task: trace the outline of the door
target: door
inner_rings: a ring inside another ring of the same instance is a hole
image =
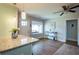
[[[66,37],[67,35],[67,40],[72,41],[77,41],[77,20],[67,20],[66,24],[67,26],[67,34]]]

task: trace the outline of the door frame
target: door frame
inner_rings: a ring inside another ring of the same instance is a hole
[[[76,20],[77,22],[77,46],[78,44],[78,19],[73,19],[71,20],[66,20],[66,43],[67,41],[67,21],[69,21]]]

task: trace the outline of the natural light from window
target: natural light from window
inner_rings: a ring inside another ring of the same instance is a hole
[[[43,26],[42,22],[34,21],[32,21],[32,33],[34,34],[43,33]]]

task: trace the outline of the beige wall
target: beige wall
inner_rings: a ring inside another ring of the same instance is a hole
[[[53,24],[51,23],[56,22],[56,26],[55,31],[58,32],[57,40],[64,42],[66,42],[66,20],[71,20],[78,19],[79,18],[79,14],[66,14],[68,15],[57,17],[59,18],[56,18],[46,21],[46,24]],[[48,26],[45,26],[46,31],[48,28]],[[78,27],[79,25],[79,19],[78,21]],[[49,26],[49,29],[51,27],[52,29],[52,26]],[[78,38],[78,44],[79,42],[79,37]],[[78,28],[78,33],[79,31],[79,26]],[[77,35],[79,36],[79,34]]]
[[[10,33],[11,29],[17,27],[17,8],[14,7],[7,4],[0,4],[0,37],[6,36],[10,36]]]

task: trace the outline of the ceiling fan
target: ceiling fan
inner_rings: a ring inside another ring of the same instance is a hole
[[[54,12],[56,13],[60,13],[60,17],[61,16],[66,12],[68,12],[75,13],[76,11],[72,9],[77,8],[79,7],[79,5],[76,5],[71,7],[68,5],[69,6],[65,5],[63,7],[62,5],[63,11]]]

